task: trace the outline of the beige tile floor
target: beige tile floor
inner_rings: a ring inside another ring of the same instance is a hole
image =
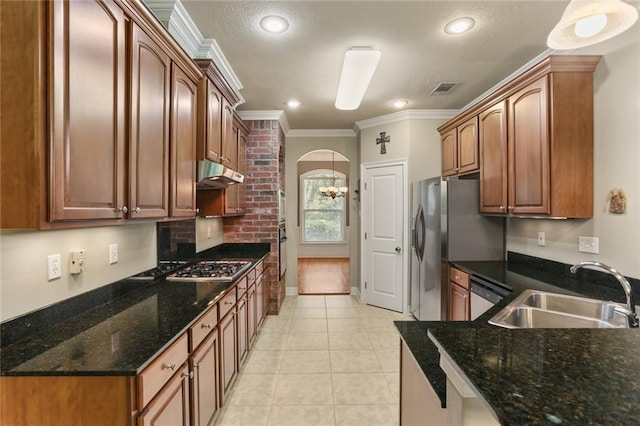
[[[401,314],[362,304],[354,297],[347,295],[328,296],[287,296],[279,316],[268,316],[228,396],[227,402],[217,417],[215,425],[280,426],[344,425],[355,426],[398,425],[399,421],[399,337],[392,321],[411,319]]]

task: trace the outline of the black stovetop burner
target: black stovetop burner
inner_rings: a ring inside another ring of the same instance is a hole
[[[135,280],[154,280],[170,273],[183,266],[189,262],[185,261],[160,261],[157,267],[144,271],[138,274],[132,276],[127,279]]]
[[[198,281],[233,281],[247,270],[252,263],[248,261],[226,260],[219,260],[217,261],[202,261],[186,267],[167,277],[167,281],[185,281],[189,282]]]

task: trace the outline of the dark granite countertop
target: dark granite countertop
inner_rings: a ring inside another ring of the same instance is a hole
[[[141,371],[154,357],[168,346],[183,332],[211,305],[221,298],[236,282],[169,282],[163,279],[150,282],[123,280],[106,286],[95,295],[80,296],[78,300],[66,303],[65,310],[73,310],[75,305],[87,305],[86,299],[92,297],[109,298],[96,306],[65,318],[52,325],[44,322],[61,313],[51,312],[53,308],[45,308],[43,313],[34,313],[22,318],[1,324],[3,340],[17,339],[0,350],[0,375],[134,375]],[[199,253],[194,259],[212,259],[231,258],[258,261],[268,253],[268,246],[258,250],[245,250],[232,245],[227,254],[218,248]],[[24,334],[28,326],[29,334],[23,337],[18,333]],[[117,334],[117,343],[112,340],[113,334]]]
[[[568,265],[510,253],[509,261],[451,262],[465,271],[499,283],[511,289],[512,293],[474,321],[425,321],[395,322],[397,328],[441,400],[442,406],[446,406],[446,375],[439,366],[439,348],[432,342],[427,333],[448,353],[495,412],[502,424],[636,424],[640,408],[640,330],[559,329],[509,330],[488,324],[488,320],[522,292],[529,288],[560,293],[581,295],[624,303],[624,293],[617,282],[612,282],[610,277],[588,271],[576,275],[568,273]],[[630,279],[635,294],[639,289],[638,280]]]

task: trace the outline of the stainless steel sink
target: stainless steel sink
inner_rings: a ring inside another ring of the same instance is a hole
[[[488,321],[492,324],[508,328],[628,328],[627,316],[615,309],[625,306],[622,304],[581,297],[531,290],[526,290],[501,311]]]

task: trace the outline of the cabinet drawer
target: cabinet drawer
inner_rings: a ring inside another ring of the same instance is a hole
[[[216,304],[207,311],[189,330],[191,342],[191,351],[195,350],[205,338],[214,328],[217,324],[218,318],[218,306]]]
[[[256,269],[255,267],[249,271],[247,275],[248,280],[248,284],[250,285],[254,283],[255,283],[256,277],[257,277],[256,273]]]
[[[145,407],[158,392],[181,367],[188,357],[188,338],[185,332],[168,348],[164,351],[148,366],[137,376],[138,388],[138,400],[140,408]]]
[[[236,289],[235,287],[229,291],[220,301],[218,305],[219,309],[219,319],[222,319],[234,306],[236,302]]]
[[[245,276],[238,281],[236,285],[237,297],[238,301],[241,297],[243,297],[246,292],[248,288],[248,278],[249,277]]]
[[[469,274],[468,274],[457,269],[451,266],[450,271],[450,280],[465,288],[465,289],[469,289]]]
[[[256,266],[255,268],[256,278],[260,276],[264,271],[264,262],[262,261],[260,261]]]

